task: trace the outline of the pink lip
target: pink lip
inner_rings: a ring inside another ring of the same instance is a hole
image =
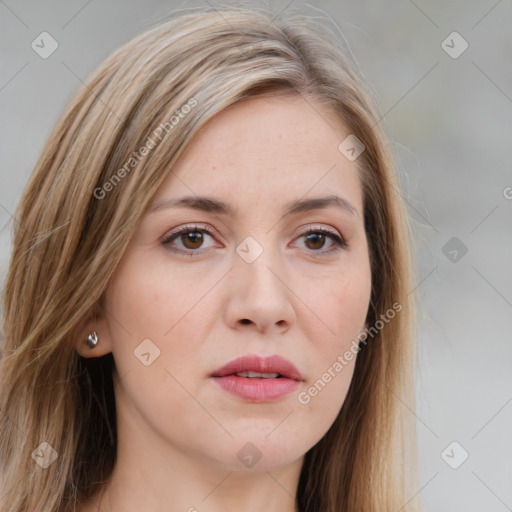
[[[277,355],[265,358],[255,355],[238,357],[212,373],[211,377],[226,391],[243,399],[254,402],[265,402],[274,400],[292,392],[298,387],[303,380],[301,373],[289,360]],[[275,378],[249,378],[237,376],[234,374],[246,371],[251,371],[263,373],[278,373],[282,376]]]

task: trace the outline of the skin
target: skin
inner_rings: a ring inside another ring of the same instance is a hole
[[[92,350],[80,342],[76,351],[89,358],[112,352],[116,363],[114,376],[118,422],[118,461],[108,485],[82,507],[82,512],[99,509],[104,512],[159,511],[218,512],[226,510],[295,512],[295,497],[304,454],[324,436],[340,411],[353,374],[355,357],[307,405],[298,401],[298,393],[311,387],[348,348],[364,327],[371,293],[371,273],[363,215],[362,191],[356,161],[350,162],[337,147],[350,132],[326,106],[295,96],[246,99],[219,114],[199,132],[150,203],[191,195],[214,197],[231,204],[238,214],[233,217],[185,208],[164,208],[145,214],[107,289],[105,314],[84,326],[84,336],[95,329],[100,343]],[[226,393],[210,377],[211,372],[243,354],[280,355],[292,361],[305,379],[297,391],[271,402],[252,403]],[[288,201],[329,195],[340,195],[353,205],[355,213],[332,206],[284,218],[283,210]],[[173,228],[196,223],[205,224],[214,235],[203,234],[203,241],[179,236],[168,246],[161,241]],[[133,354],[143,339],[150,339],[161,352],[147,367]],[[250,235],[264,250],[252,263],[247,263],[235,250]],[[315,239],[301,233],[306,227],[331,229],[349,244],[339,250],[329,237]],[[236,456],[248,441],[258,448],[262,458],[249,469]],[[173,248],[196,253],[195,258],[173,252]]]

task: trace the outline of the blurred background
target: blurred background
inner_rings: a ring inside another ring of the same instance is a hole
[[[414,0],[312,1],[271,1],[276,16],[289,10],[317,17],[327,17],[339,28],[379,100],[384,117],[383,124],[391,140],[415,233],[418,268],[417,290],[421,303],[418,367],[416,372],[419,473],[418,493],[424,512],[512,511],[512,304],[512,0],[430,1]],[[89,73],[112,51],[171,12],[214,3],[205,1],[121,0],[39,1],[0,0],[0,155],[0,291],[3,284],[11,248],[11,231],[15,207],[43,146],[62,110]],[[267,5],[262,2],[243,2],[247,5]]]

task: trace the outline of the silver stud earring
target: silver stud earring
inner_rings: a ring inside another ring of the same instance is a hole
[[[98,336],[96,332],[93,332],[89,334],[86,341],[85,342],[91,349],[95,347],[98,342]]]

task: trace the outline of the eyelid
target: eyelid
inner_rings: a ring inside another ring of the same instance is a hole
[[[160,241],[163,243],[170,240],[172,237],[180,233],[185,232],[197,230],[198,231],[203,231],[211,236],[216,235],[214,236],[221,237],[217,230],[205,223],[193,223],[189,224],[181,225],[164,234]]]
[[[339,231],[332,227],[319,224],[312,224],[314,225],[309,224],[306,228],[304,228],[299,232],[299,236],[306,234],[307,234],[312,231],[326,231],[332,234],[341,238],[344,238]]]
[[[209,225],[205,223],[194,223],[179,226],[168,232],[161,238],[164,240],[170,238],[175,234],[179,233],[186,230],[194,230],[192,229],[204,230],[217,236],[220,236],[220,233],[215,229]],[[324,230],[329,232],[344,239],[343,235],[336,229],[331,227],[318,224],[308,224],[305,228],[301,228],[298,235],[299,236],[306,234],[313,230]]]

